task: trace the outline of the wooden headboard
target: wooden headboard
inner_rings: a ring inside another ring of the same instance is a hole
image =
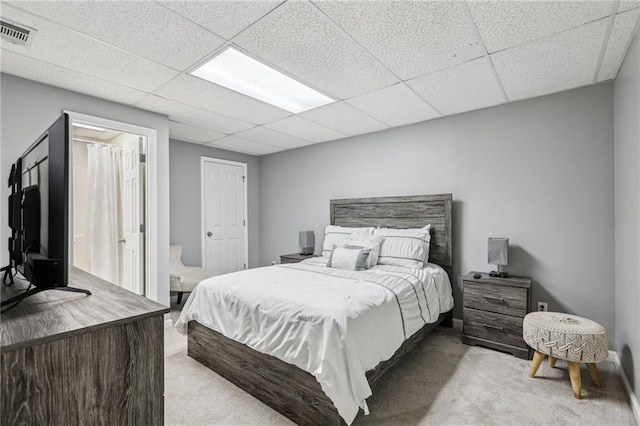
[[[429,257],[429,262],[437,264],[449,270],[452,265],[452,245],[451,218],[452,194],[409,196],[330,200],[330,224],[352,227],[363,227],[368,226],[398,228],[418,228],[431,224],[431,237]]]

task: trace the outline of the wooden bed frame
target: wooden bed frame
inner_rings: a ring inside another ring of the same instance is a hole
[[[272,356],[256,351],[194,321],[188,323],[188,355],[211,369],[296,423],[302,425],[339,425],[344,424],[332,402],[322,390],[315,377],[295,366]],[[451,277],[452,257],[451,214],[452,194],[331,200],[330,205],[330,224],[354,227],[365,226],[404,228],[417,228],[432,224],[429,261],[444,267]],[[435,323],[426,325],[404,342],[389,360],[382,362],[365,374],[371,386],[434,328],[441,323],[451,327],[451,312],[441,314]]]

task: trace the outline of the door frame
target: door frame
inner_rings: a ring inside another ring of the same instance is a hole
[[[160,302],[158,271],[158,238],[157,231],[158,227],[157,214],[150,214],[158,211],[158,166],[157,131],[154,129],[72,111],[64,110],[63,112],[68,114],[70,119],[70,125],[73,126],[73,122],[81,122],[124,132],[136,134],[147,138],[146,151],[144,196],[145,194],[145,234],[144,255],[145,259],[144,280],[145,297]],[[71,221],[73,221],[73,198],[69,197],[70,206],[69,208]],[[70,259],[73,259],[73,247],[70,243],[69,251]],[[72,149],[69,153],[71,165],[73,160],[72,155]],[[71,225],[68,232],[73,233]],[[69,132],[69,137],[72,138],[72,132]],[[70,187],[72,184],[72,179],[70,179]],[[72,187],[68,190],[73,191]]]
[[[201,262],[202,268],[204,268],[206,255],[205,224],[205,182],[204,167],[206,162],[222,164],[243,167],[243,174],[245,177],[243,185],[244,197],[244,218],[244,253],[246,269],[248,269],[249,258],[248,253],[248,184],[247,163],[233,161],[210,157],[201,156],[201,165],[200,163],[201,172],[200,186],[201,198]]]

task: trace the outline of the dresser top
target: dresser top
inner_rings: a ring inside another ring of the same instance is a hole
[[[47,290],[26,298],[18,305],[2,315],[0,319],[0,345],[3,352],[59,339],[118,324],[123,324],[169,312],[169,308],[156,302],[133,293],[121,287],[110,283],[76,268],[70,266],[68,286],[91,290],[92,295],[54,290]],[[2,301],[6,300],[28,288],[24,281],[16,280],[15,288],[2,286]]]

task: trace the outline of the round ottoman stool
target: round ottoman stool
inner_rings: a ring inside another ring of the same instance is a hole
[[[564,313],[550,312],[533,312],[526,315],[523,322],[523,339],[535,351],[529,377],[534,377],[546,354],[549,358],[549,367],[553,368],[557,359],[567,360],[570,378],[575,398],[581,399],[581,386],[580,363],[585,363],[595,386],[601,386],[600,379],[595,364],[606,359],[608,354],[608,339],[606,329],[596,322],[577,316]]]

